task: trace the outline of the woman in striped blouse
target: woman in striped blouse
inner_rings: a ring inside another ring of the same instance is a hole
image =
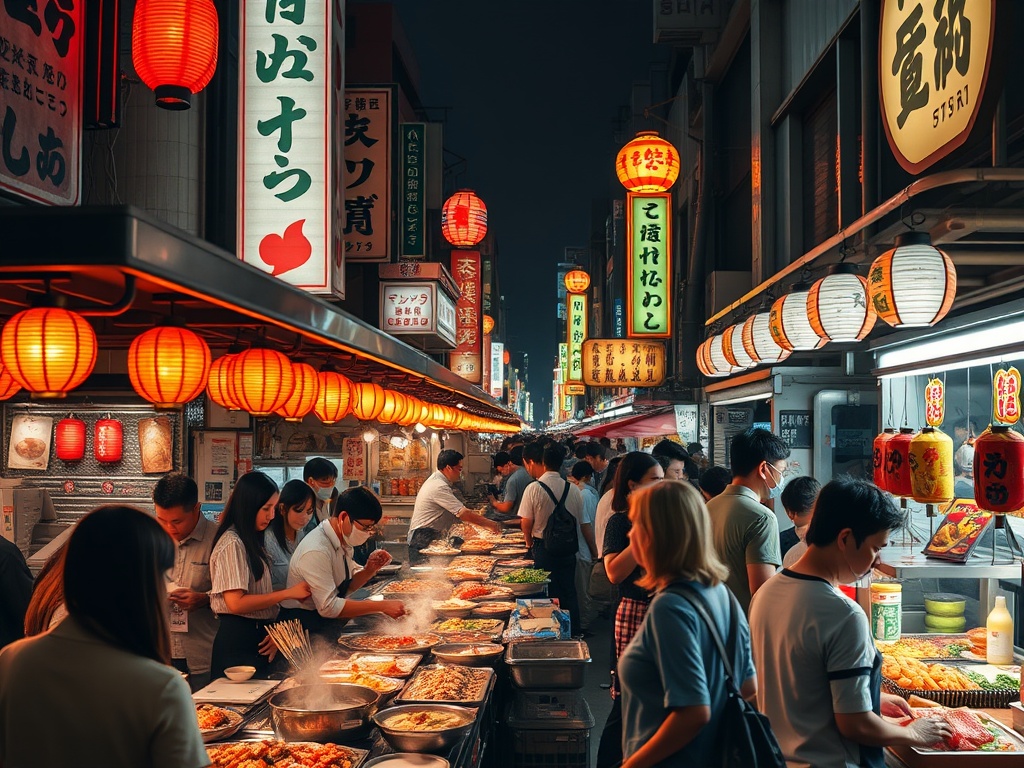
[[[237,665],[256,666],[256,677],[266,677],[276,649],[265,630],[265,625],[277,618],[280,602],[288,598],[300,600],[310,595],[309,586],[304,581],[288,589],[272,591],[271,560],[265,545],[265,532],[274,516],[279,496],[276,484],[263,472],[249,472],[240,477],[223,510],[210,560],[212,582],[211,607],[218,616],[219,624],[212,651],[211,672],[212,680],[222,676],[225,668]]]

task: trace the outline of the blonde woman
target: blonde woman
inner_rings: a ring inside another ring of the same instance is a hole
[[[636,584],[655,593],[642,624],[618,662],[623,714],[623,768],[645,768],[649,766],[706,766],[715,764],[719,739],[718,726],[727,701],[724,667],[706,626],[690,601],[674,590],[688,588],[703,602],[723,638],[729,635],[731,594],[723,582],[728,572],[713,550],[710,518],[699,493],[687,482],[667,481],[634,491],[630,498],[630,541],[633,554],[644,573]],[[751,655],[749,628],[742,611],[738,611],[738,624],[734,668],[742,679],[741,694],[749,700],[758,690]]]

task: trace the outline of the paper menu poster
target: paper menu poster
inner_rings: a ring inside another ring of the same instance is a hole
[[[46,470],[48,466],[53,419],[51,417],[26,414],[19,414],[13,418],[9,442],[8,467],[12,469],[39,470]]]

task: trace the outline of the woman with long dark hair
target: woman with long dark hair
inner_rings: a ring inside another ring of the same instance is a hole
[[[197,768],[209,766],[188,685],[170,663],[169,611],[164,574],[174,564],[175,544],[150,515],[128,506],[101,507],[84,517],[70,536],[64,561],[63,593],[68,616],[49,632],[14,643],[0,652],[0,765],[15,768],[25,766],[52,768],[98,762],[116,768],[158,767]],[[54,738],[54,723],[59,723],[60,737]]]
[[[265,545],[265,533],[274,517],[279,498],[277,486],[265,473],[253,471],[240,476],[224,508],[210,559],[212,585],[211,606],[220,620],[212,651],[211,678],[218,679],[227,667],[238,665],[255,666],[257,677],[266,677],[277,650],[265,629],[266,624],[277,618],[280,602],[290,598],[301,600],[310,594],[309,586],[304,581],[290,588],[274,591],[272,587],[271,560]]]
[[[312,487],[302,480],[294,479],[285,483],[281,490],[274,517],[265,536],[265,546],[271,558],[272,589],[276,590],[285,589],[290,561],[298,544],[306,534],[306,528],[314,513],[317,496]]]

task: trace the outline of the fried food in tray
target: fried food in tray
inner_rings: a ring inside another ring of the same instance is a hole
[[[421,666],[410,682],[396,699],[396,703],[421,703],[438,702],[476,704],[482,702],[486,697],[487,691],[494,673],[491,668],[450,665]]]
[[[470,721],[466,714],[451,712],[423,710],[416,712],[406,712],[381,720],[382,726],[395,730],[420,732],[425,731],[436,731],[459,727]]]
[[[425,548],[419,550],[419,553],[425,555],[448,556],[460,555],[460,550],[456,548],[449,546],[443,541],[435,541]]]
[[[494,566],[496,561],[495,557],[479,555],[462,555],[452,559],[446,568],[453,569],[463,569],[489,572]]]
[[[405,684],[405,680],[357,671],[340,671],[320,672],[320,678],[327,683],[340,683],[360,685],[370,688],[378,693],[386,695],[396,692]]]
[[[506,600],[512,597],[513,593],[510,588],[498,586],[493,584],[483,584],[470,582],[457,585],[452,590],[452,596],[461,599],[480,602],[481,601]]]
[[[446,577],[454,582],[475,581],[484,581],[488,579],[490,575],[490,569],[484,570],[475,570],[467,568],[460,568],[450,567],[445,569],[444,573]]]
[[[882,676],[905,690],[925,691],[954,690],[962,691],[980,689],[979,685],[958,668],[937,663],[929,664],[914,658],[883,653]]]
[[[259,741],[232,742],[207,747],[207,752],[215,768],[357,768],[366,757],[367,751],[334,744],[321,744],[309,742],[286,742],[268,739]]]
[[[422,656],[414,654],[378,654],[358,652],[345,659],[339,659],[326,662],[322,665],[319,671],[320,675],[353,672],[360,672],[392,678],[405,678],[409,676],[422,660]]]
[[[204,742],[211,742],[231,736],[241,727],[244,718],[241,713],[229,708],[221,707],[210,704],[201,703],[196,705],[197,722]]]
[[[446,596],[452,588],[451,582],[435,579],[403,579],[386,584],[382,591],[384,595],[407,596],[429,595]]]
[[[431,627],[431,631],[445,636],[458,632],[476,632],[490,634],[495,634],[503,629],[504,622],[497,619],[475,618],[448,618],[435,622]]]
[[[949,659],[960,658],[965,650],[970,650],[972,643],[965,633],[938,637],[920,637],[909,635],[905,635],[898,640],[889,642],[883,641],[876,641],[876,646],[881,653],[919,659]]]
[[[418,651],[427,650],[441,641],[440,636],[430,633],[423,633],[404,635],[394,635],[379,633],[362,633],[364,634],[341,635],[339,643],[353,650],[374,651]]]

